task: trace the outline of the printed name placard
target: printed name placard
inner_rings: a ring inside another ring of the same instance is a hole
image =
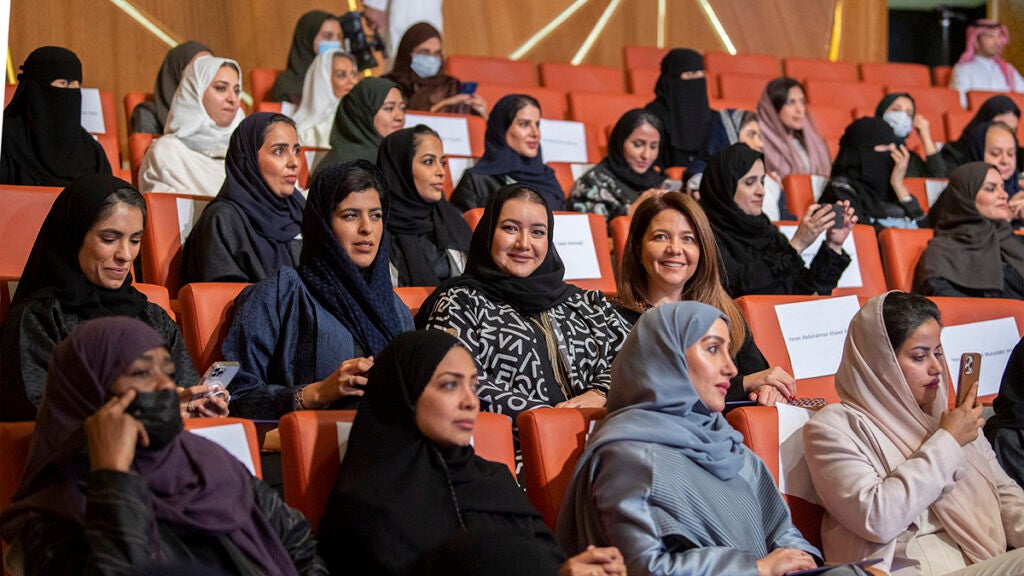
[[[941,194],[948,187],[948,180],[944,179],[927,179],[925,182],[927,199],[929,207],[933,206]]]
[[[588,216],[583,214],[555,214],[554,219],[554,228],[553,241],[565,267],[564,280],[595,279],[601,277],[600,267],[598,262]]]
[[[860,271],[854,235],[852,230],[842,245],[843,249],[850,257],[851,261],[839,279],[837,286],[841,288],[854,287],[863,287],[863,282]],[[826,232],[822,233],[818,238],[805,249],[801,256],[808,267],[823,245]],[[792,239],[796,232],[798,226],[788,225],[783,225],[778,228],[788,239]]]
[[[451,176],[453,189],[457,187],[465,171],[475,163],[472,158],[462,157],[448,157],[448,168]]]
[[[591,163],[574,163],[570,165],[571,171],[574,179],[578,180],[581,177],[595,165]]]
[[[821,175],[811,175],[812,191],[814,202],[818,202],[828,182],[828,177]]]
[[[412,127],[418,124],[423,124],[435,130],[441,137],[445,154],[451,156],[472,156],[472,152],[467,119],[459,117],[449,117],[412,114],[406,114],[406,127]]]
[[[99,90],[94,88],[81,88],[81,94],[82,100],[80,124],[88,132],[92,134],[106,134],[101,98]]]
[[[831,375],[835,373],[839,365],[849,324],[860,307],[856,295],[812,300],[775,306],[776,314],[791,362],[795,379],[800,379]]]
[[[198,201],[187,198],[176,198],[180,240],[183,245],[200,216],[202,212],[209,203],[208,201]]]
[[[811,479],[803,448],[802,428],[810,419],[812,412],[808,409],[777,403],[777,408],[779,431],[779,491],[784,494],[796,496],[812,503],[819,503]]]
[[[976,352],[982,354],[978,396],[998,393],[1001,380],[1010,354],[1020,338],[1015,320],[1011,317],[944,327],[941,334],[941,341],[954,388],[959,373],[961,353]]]
[[[298,109],[298,107],[294,104],[290,102],[284,101],[281,104],[281,113],[292,118]]]
[[[219,445],[242,463],[248,469],[251,474],[255,475],[255,470],[247,437],[243,425],[238,423],[224,425],[204,427],[190,430],[191,433],[205,438]]]
[[[339,451],[339,461],[343,461],[347,451],[350,436],[353,425],[353,422],[346,422],[340,421],[336,423],[337,436]]]
[[[544,162],[565,162],[584,163],[588,162],[585,125],[580,122],[548,119],[544,118],[541,123],[541,143]]]

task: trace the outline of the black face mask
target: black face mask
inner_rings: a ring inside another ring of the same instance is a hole
[[[149,438],[149,450],[157,450],[166,446],[176,438],[182,431],[184,426],[180,411],[179,398],[176,391],[171,388],[154,392],[138,392],[136,397],[128,407],[125,412],[140,421],[143,425]]]

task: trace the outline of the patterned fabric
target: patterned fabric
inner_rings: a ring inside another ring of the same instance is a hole
[[[616,217],[627,215],[629,205],[638,198],[639,193],[620,182],[611,172],[599,164],[585,173],[575,182],[570,193],[569,204],[572,210],[579,212],[601,214],[609,221]]]

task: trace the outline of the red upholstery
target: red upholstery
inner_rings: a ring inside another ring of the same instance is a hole
[[[810,114],[813,118],[823,138],[827,139],[839,139],[843,134],[847,126],[852,122],[854,118],[849,109],[840,107],[814,105],[810,110]]]
[[[213,362],[221,359],[221,344],[228,328],[235,298],[249,284],[241,283],[191,283],[180,290],[179,297],[182,309],[181,316],[181,325],[183,338],[199,373],[204,373]]]
[[[115,176],[119,176],[119,172],[121,168],[120,151],[115,100],[112,92],[104,90],[99,90],[105,130],[104,134],[92,134],[104,149],[108,160]]]
[[[201,428],[208,428],[238,424],[242,424],[249,447],[251,457],[256,477],[262,479],[262,469],[260,457],[260,450],[258,433],[254,422],[250,419],[231,417],[224,418],[189,418],[184,420],[186,430],[195,430]]]
[[[661,62],[664,57],[667,53],[669,49],[650,46],[623,46],[623,67],[627,69],[648,69],[659,70]]]
[[[777,76],[779,72],[779,61],[775,56],[760,54],[740,54],[732,55],[726,52],[716,51],[708,51],[704,55],[706,73],[709,77],[724,74],[748,74],[766,76]]]
[[[856,63],[838,61],[833,62],[826,59],[810,58],[788,57],[781,59],[785,76],[804,82],[810,78],[836,81],[855,82],[859,80]]]
[[[447,73],[465,82],[471,81],[485,84],[537,85],[533,62],[478,56],[454,55],[447,57],[446,69]]]
[[[576,409],[572,408],[540,408],[520,413],[517,421],[520,435],[520,443],[523,459],[523,473],[528,497],[542,515],[546,524],[554,530],[561,503],[578,460],[584,449],[591,422],[605,418],[605,408]]]
[[[812,176],[807,174],[790,174],[783,178],[782,185],[786,199],[787,209],[799,218],[803,216],[808,207],[815,202]]]
[[[932,123],[933,137],[935,125],[939,123],[942,114],[948,111],[962,111],[959,94],[956,90],[945,87],[915,86],[902,83],[893,82],[886,85],[886,92],[891,93],[895,92],[908,93],[913,97],[916,105],[916,112],[925,114]]]
[[[177,317],[172,309],[170,298],[167,289],[162,285],[143,283],[134,283],[134,288],[146,296],[148,301],[161,307],[173,319]]]
[[[719,95],[721,98],[745,102],[746,104],[743,109],[754,110],[766,86],[774,77],[765,75],[737,74],[718,74]]]
[[[123,102],[127,127],[127,134],[130,136],[133,132],[133,127],[131,121],[132,113],[135,108],[144,101],[153,101],[155,96],[151,93],[137,92],[127,92],[123,98]]]
[[[625,92],[622,69],[614,67],[593,65],[575,65],[567,63],[540,63],[539,68],[542,84],[547,87],[568,91],[568,90],[602,93],[620,94]]]
[[[423,287],[417,286],[415,287],[404,287],[394,288],[394,291],[399,297],[405,305],[409,308],[412,315],[416,315],[423,303],[435,289],[435,287]]]
[[[561,119],[567,119],[568,113],[567,94],[565,90],[547,87],[541,87],[530,85],[519,86],[504,84],[479,84],[476,93],[486,101],[489,109],[502,97],[508,94],[524,93],[537,99],[541,107],[542,118]]]
[[[952,66],[934,66],[932,69],[932,84],[936,86],[949,87],[951,75],[952,70]]]
[[[928,87],[932,85],[930,69],[926,66],[921,64],[885,62],[864,62],[860,64],[861,79],[865,82],[887,84],[896,84],[906,86],[915,86]]]
[[[257,113],[260,112],[281,113],[282,105],[280,102],[275,102],[261,101],[256,103],[255,110]]]
[[[809,79],[806,83],[807,99],[813,105],[823,105],[853,109],[859,107],[874,108],[884,95],[884,85],[860,82],[844,82],[814,79]]]
[[[572,163],[568,162],[548,162],[547,165],[552,168],[559,183],[567,199],[568,198],[575,180],[572,171]]]
[[[634,94],[640,95],[646,98],[653,98],[656,83],[661,71],[657,68],[651,69],[642,68],[644,69],[626,69],[629,91]],[[717,90],[717,84],[713,81],[707,81],[710,98],[712,90]]]
[[[971,111],[961,110],[948,110],[943,117],[945,130],[947,137],[947,141],[951,142],[959,139],[964,129],[973,117],[975,113]]]
[[[211,198],[203,196],[150,192],[143,194],[147,209],[147,224],[143,231],[141,247],[143,279],[148,283],[165,286],[171,298],[177,298],[178,292],[182,284],[182,244],[178,212],[178,201],[182,200],[195,203],[194,209],[199,213]]]
[[[628,233],[631,220],[631,216],[620,216],[613,219],[609,224],[610,234],[612,242],[615,261],[617,270],[621,271],[623,257],[628,237]]]
[[[904,229],[888,228],[881,231],[879,238],[886,279],[889,289],[899,290],[907,292],[911,291],[916,266],[928,242],[933,236],[933,231],[929,229]]]
[[[832,292],[832,296],[856,295],[862,297],[872,297],[887,291],[886,277],[882,266],[875,229],[871,225],[861,224],[856,224],[853,230],[854,241],[856,248],[862,283],[862,287],[835,288]]]
[[[946,179],[939,179],[919,177],[909,177],[904,179],[904,183],[909,193],[915,197],[923,210],[927,213],[930,207],[928,203],[927,184],[929,180],[933,180],[937,181],[946,182]]]
[[[573,120],[584,122],[591,128],[597,131],[597,140],[601,147],[607,147],[607,136],[605,130],[607,126],[613,126],[626,111],[635,108],[643,108],[651,98],[633,94],[606,94],[577,91],[570,91],[568,96],[570,115]]]
[[[1005,96],[1011,99],[1020,107],[1024,107],[1024,94],[1018,93],[1011,93],[991,91],[984,91],[972,90],[967,93],[968,109],[976,112],[986,100],[994,96]]]
[[[157,135],[145,133],[132,133],[128,137],[129,164],[130,168],[131,180],[135,186],[139,186],[139,173],[142,162],[146,154],[154,139]]]
[[[17,278],[21,276],[30,252],[40,228],[57,196],[61,192],[61,188],[28,186],[0,185],[0,248],[0,278]]]
[[[266,68],[253,68],[250,73],[250,91],[254,103],[258,103],[267,100],[269,93],[277,77],[285,71]]]

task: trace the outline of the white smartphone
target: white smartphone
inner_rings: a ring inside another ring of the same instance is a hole
[[[240,367],[239,362],[225,361],[219,361],[212,364],[200,381],[200,385],[208,386],[212,389],[204,393],[194,396],[193,399],[197,399],[217,395],[225,395],[227,386],[239,371]]]

